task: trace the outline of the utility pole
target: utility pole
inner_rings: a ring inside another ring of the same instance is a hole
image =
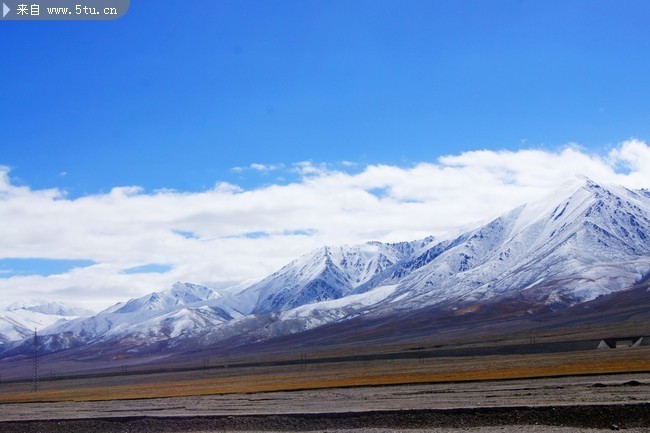
[[[35,392],[39,391],[40,386],[39,377],[39,370],[38,347],[38,338],[37,331],[35,328],[34,332],[33,345],[33,372],[32,391]]]

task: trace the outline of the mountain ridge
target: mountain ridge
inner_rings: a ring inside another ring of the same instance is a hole
[[[178,282],[169,289],[118,304],[92,317],[56,324],[44,331],[44,346],[49,352],[113,341],[121,347],[134,353],[154,346],[161,350],[215,344],[221,341],[244,345],[305,331],[354,318],[373,317],[388,320],[428,308],[442,316],[465,317],[490,305],[515,305],[517,314],[531,315],[560,310],[626,289],[650,275],[650,192],[596,184],[588,179],[577,179],[564,185],[546,199],[518,207],[470,231],[455,236],[389,244],[374,241],[359,245],[326,246],[299,257],[277,271],[233,295],[224,295],[205,286]],[[20,341],[0,347],[0,357],[20,352]]]
[[[38,300],[23,300],[25,301],[16,302],[0,307],[0,345],[8,342],[17,340],[31,336],[35,330],[43,330],[55,324],[76,319],[80,317],[87,317],[93,314],[91,311],[79,308],[75,308],[56,301]]]

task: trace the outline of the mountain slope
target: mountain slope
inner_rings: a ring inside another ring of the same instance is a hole
[[[93,314],[89,311],[70,307],[57,302],[39,301],[24,301],[11,304],[0,309],[0,344],[6,343],[10,341],[19,340],[31,336],[35,329],[39,331],[56,323],[63,322],[79,318],[81,316],[88,316]]]
[[[165,310],[179,306],[190,305],[211,299],[220,298],[220,294],[207,287],[189,283],[177,283],[167,290],[153,293],[144,297],[133,299],[116,309],[111,311],[115,313],[127,313]]]
[[[43,345],[45,350],[52,351],[115,339],[123,342],[128,341],[135,345],[141,344],[148,345],[158,341],[186,337],[208,328],[232,319],[231,315],[225,310],[215,306],[210,306],[210,302],[220,298],[221,294],[207,287],[188,283],[176,283],[171,288],[112,306],[92,317],[75,320],[61,324],[56,324],[44,330]]]
[[[354,246],[324,247],[298,258],[273,274],[245,290],[241,295],[253,299],[255,303],[250,313],[268,313],[278,311],[285,311],[299,306],[316,302],[338,299],[347,296],[356,288],[395,264],[409,257],[432,241],[431,237],[420,241],[389,244],[374,242]]]
[[[388,321],[426,310],[442,317],[448,315],[452,321],[492,307],[491,321],[514,316],[547,313],[594,299],[600,296],[626,289],[650,273],[650,243],[646,242],[650,227],[650,194],[646,191],[632,191],[621,188],[600,186],[586,179],[579,179],[568,183],[545,200],[521,206],[481,227],[452,239],[436,242],[383,268],[351,290],[346,285],[349,294],[339,299],[331,298],[287,308],[278,307],[275,315],[265,321],[263,327],[256,329],[246,319],[214,329],[214,341],[232,334],[234,329],[254,341],[305,331],[329,323],[364,317],[380,317]],[[300,266],[288,265],[290,269],[302,269],[319,261],[313,256],[305,256]],[[281,283],[272,289],[286,291]],[[283,284],[291,288],[291,281],[283,280]]]
[[[132,355],[144,350],[191,350],[212,345],[242,346],[338,323],[350,336],[355,332],[344,322],[365,324],[358,331],[369,323],[389,330],[396,322],[405,327],[401,332],[406,336],[412,329],[426,329],[433,320],[440,326],[479,319],[496,323],[518,317],[545,315],[631,287],[650,273],[650,192],[598,185],[586,179],[578,179],[565,185],[554,194],[539,202],[523,205],[482,226],[458,236],[440,240],[429,238],[420,241],[389,244],[374,242],[354,246],[324,247],[295,260],[273,274],[233,295],[224,296],[204,286],[178,283],[168,290],[151,294],[110,308],[93,317],[56,325],[48,329],[44,344],[49,351],[85,345],[101,344],[113,353],[127,351]],[[409,318],[417,318],[417,325]]]
[[[470,303],[480,302],[496,296],[525,296],[541,305],[558,308],[593,299],[598,296],[628,287],[650,272],[650,244],[647,240],[650,230],[650,198],[647,191],[636,192],[620,188],[605,188],[585,179],[569,183],[553,196],[541,202],[522,206],[474,231],[463,235],[454,240],[434,245],[418,257],[391,270],[392,274],[379,276],[360,289],[394,282],[397,274],[398,288],[385,302],[394,304],[399,301],[399,309],[411,309],[444,303],[457,307]]]

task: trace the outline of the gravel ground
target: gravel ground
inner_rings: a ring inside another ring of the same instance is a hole
[[[521,431],[551,431],[624,430],[650,433],[650,404],[636,405],[585,406],[496,408],[432,410],[417,410],[309,414],[167,418],[163,417],[149,418],[135,417],[55,421],[9,422],[1,423],[3,433],[29,433],[44,432],[77,433],[114,432],[119,433],[152,433],[201,432],[206,433],[239,431],[254,432],[288,432],[305,431],[322,432],[443,431]]]
[[[530,431],[567,432],[622,429],[633,432],[650,432],[650,375],[646,374],[616,375],[480,382],[347,388],[303,391],[115,401],[11,404],[0,405],[0,433],[22,432],[74,433],[113,432],[145,433],[257,431],[372,432],[448,432],[453,431],[498,432]]]

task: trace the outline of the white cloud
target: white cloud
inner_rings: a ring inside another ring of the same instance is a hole
[[[268,167],[262,164],[256,163],[252,163],[249,168],[260,171],[264,171],[268,170]]]
[[[262,172],[267,172],[276,170],[280,169],[284,167],[282,164],[271,164],[251,163],[249,167],[254,170]]]
[[[637,139],[632,139],[625,142],[620,146],[610,151],[609,156],[609,164],[623,169],[626,174],[627,182],[633,187],[647,187],[647,173],[650,172],[650,147],[644,142]]]
[[[285,168],[284,164],[265,164],[254,162],[256,163],[251,163],[248,167],[244,167],[238,166],[231,168],[230,171],[236,173],[241,174],[247,170],[251,170],[256,171],[262,173],[267,173],[273,171],[280,170]]]
[[[442,234],[456,227],[492,218],[522,203],[542,197],[566,180],[579,173],[604,183],[615,183],[635,188],[650,187],[650,147],[642,141],[633,139],[620,144],[604,156],[593,155],[573,145],[556,152],[538,150],[498,151],[483,150],[444,156],[433,162],[424,162],[408,168],[388,165],[371,165],[352,174],[311,162],[295,163],[289,169],[301,174],[298,181],[285,185],[276,184],[247,190],[229,183],[217,183],[213,189],[197,193],[187,193],[164,189],[147,194],[141,188],[132,186],[114,188],[110,192],[71,199],[58,189],[36,190],[13,184],[7,167],[0,167],[0,257],[31,257],[92,260],[98,264],[59,275],[0,278],[0,294],[8,300],[30,297],[47,297],[98,307],[163,288],[178,280],[224,285],[236,281],[263,277],[297,256],[323,244],[356,243],[374,239],[387,241],[410,240],[432,234]],[[168,264],[172,269],[164,273],[126,274],[123,270],[149,263]]]
[[[316,164],[311,161],[303,161],[294,163],[292,171],[297,173],[303,176],[316,176],[326,174],[328,170],[327,168],[327,164],[323,163]]]

